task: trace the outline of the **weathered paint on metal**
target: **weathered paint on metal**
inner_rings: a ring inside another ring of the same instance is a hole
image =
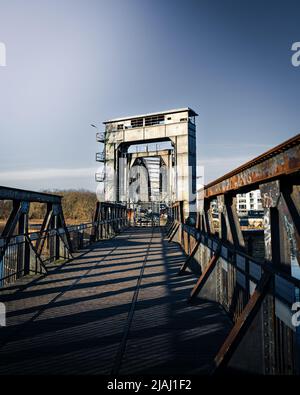
[[[240,343],[245,333],[249,328],[254,318],[257,313],[266,294],[270,283],[271,277],[270,273],[265,273],[261,279],[250,299],[242,313],[235,324],[227,338],[223,344],[217,355],[215,359],[215,369],[214,373],[219,373],[227,364]]]
[[[296,173],[300,171],[300,134],[291,139],[254,159],[250,161],[229,173],[205,186],[204,191],[204,198],[211,198],[230,191],[236,191],[241,188],[246,187],[257,185],[266,181],[277,178],[280,176]]]

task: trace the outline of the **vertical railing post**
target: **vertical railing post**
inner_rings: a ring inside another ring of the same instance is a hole
[[[52,230],[54,231],[53,242],[53,261],[59,260],[60,256],[60,239],[59,235],[60,219],[59,217],[60,213],[60,208],[57,204],[53,204],[52,208],[53,214],[53,223]]]
[[[108,230],[107,237],[110,238],[111,230],[111,221],[110,223],[111,216],[110,207],[108,206],[106,210],[107,218],[107,222],[108,220],[107,225],[108,223],[107,228]]]
[[[116,217],[117,219],[116,212],[117,212],[116,209],[116,205],[114,204],[112,208],[112,215],[113,223],[112,221],[113,227],[113,234],[114,236],[117,232],[117,228]]]
[[[260,185],[262,204],[264,211],[264,237],[265,259],[273,265],[279,267],[280,265],[280,243],[279,222],[279,218],[277,206],[280,196],[280,189],[278,181],[275,181]],[[276,340],[275,335],[275,309],[273,293],[274,289],[274,277],[272,282],[270,285],[270,293],[266,295],[263,305],[264,351],[264,358],[265,374],[275,374],[276,358],[276,349],[275,344]]]
[[[58,260],[60,257],[60,239],[58,233],[59,224],[58,220],[58,216],[56,214],[54,217],[54,228],[56,231],[54,239],[55,241],[54,240],[55,245],[54,250],[54,260]]]
[[[110,237],[114,235],[114,205],[111,205],[110,208]]]
[[[109,225],[108,221],[109,217],[108,208],[105,204],[104,208],[105,222],[105,238],[108,238],[109,236]]]
[[[280,192],[279,181],[275,181],[260,185],[261,197],[262,201],[262,205],[264,209],[264,235],[265,255],[265,259],[269,261],[274,265],[280,265],[280,244],[279,221],[279,216],[277,207],[280,197]]]
[[[115,210],[116,214],[116,233],[119,233],[119,220],[120,222],[119,217],[119,207],[117,206]]]
[[[221,195],[217,197],[218,201],[219,222],[220,230],[220,237],[223,241],[227,241],[235,247],[240,249],[244,249],[245,245],[244,239],[242,233],[240,226],[236,208],[236,197],[231,194],[227,194],[225,195]]]
[[[179,242],[183,247],[185,251],[185,241],[184,234],[183,225],[185,221],[184,216],[184,202],[182,201],[180,201],[177,209],[178,211],[179,229],[178,228],[179,234]]]
[[[211,213],[211,200],[206,198],[204,198],[203,215],[202,219],[203,223],[203,227],[206,234],[210,235],[215,232],[214,231],[213,219]]]
[[[49,226],[49,261],[52,262],[58,259],[59,259],[59,236],[57,232],[58,232],[58,209],[56,204],[52,204],[52,215]]]
[[[27,276],[30,272],[30,247],[26,235],[28,235],[29,217],[29,202],[21,202],[21,212],[18,223],[18,234],[24,236],[24,240],[19,246],[17,271]]]
[[[104,227],[102,222],[104,221],[103,212],[103,204],[101,203],[99,203],[100,207],[99,208],[99,221],[101,222],[100,225],[100,234],[99,234],[101,241],[104,237]]]

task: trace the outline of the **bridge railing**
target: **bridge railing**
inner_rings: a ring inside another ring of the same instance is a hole
[[[195,227],[188,226],[183,219],[182,203],[178,202],[172,208],[168,231],[169,239],[179,242],[188,256],[179,273],[184,273],[196,263],[200,269],[201,274],[191,293],[189,301],[195,301],[197,297],[212,300],[221,305],[232,321],[232,329],[215,359],[215,372],[231,369],[253,373],[282,374],[300,374],[300,318],[295,317],[296,303],[300,302],[300,239],[299,235],[300,225],[300,135],[293,138],[213,182],[208,185],[201,191],[201,209],[197,216],[197,223]],[[256,189],[260,189],[264,216],[264,230],[245,230],[241,228],[237,210],[237,194],[246,193]]]
[[[13,207],[9,217],[6,222],[0,237],[0,287],[13,282],[19,278],[29,274],[48,273],[47,265],[54,262],[58,263],[73,258],[73,253],[85,247],[92,242],[112,237],[127,226],[127,207],[112,203],[97,203],[93,222],[70,226],[66,226],[61,203],[61,197],[56,195],[21,190],[4,187],[0,187],[0,199],[12,201]],[[29,209],[32,202],[44,203],[47,207],[40,231],[30,231],[29,224]]]

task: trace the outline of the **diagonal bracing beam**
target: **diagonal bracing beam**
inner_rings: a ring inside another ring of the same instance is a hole
[[[174,221],[170,223],[169,228],[168,227],[166,234],[168,238],[172,232],[172,231],[176,225],[176,221]]]
[[[215,267],[220,255],[221,247],[221,245],[219,244],[209,263],[207,267],[201,275],[198,280],[192,291],[188,300],[188,302],[192,302],[194,299],[199,293],[205,284],[212,272]]]
[[[36,243],[36,247],[35,248],[38,255],[41,256],[45,241],[46,237],[45,236],[49,230],[50,224],[53,217],[53,214],[52,205],[48,204],[47,207],[47,211],[45,216],[39,233],[39,237]]]
[[[173,229],[171,233],[169,238],[169,242],[171,242],[173,239],[176,233],[179,228],[180,224],[178,222]]]
[[[41,266],[44,270],[46,275],[47,273],[48,275],[48,270],[43,261],[41,257],[34,246],[29,236],[27,235],[26,234],[26,239],[35,255],[40,263]]]
[[[201,242],[201,237],[196,243],[192,251],[184,263],[181,267],[178,273],[178,275],[179,275],[183,274],[186,270],[190,261],[194,256],[198,249]]]
[[[250,326],[258,311],[262,303],[262,302],[268,291],[270,282],[272,278],[272,274],[268,272],[265,272],[257,286],[254,292],[246,306],[222,346],[215,358],[215,368],[212,374],[220,373],[227,365],[234,352],[237,348],[246,332]]]
[[[5,238],[5,242],[4,247],[2,247],[0,254],[0,260],[1,262],[5,254],[6,250],[13,235],[16,227],[20,219],[21,215],[28,212],[29,208],[28,204],[25,202],[21,202],[17,201],[19,202],[14,203],[13,209],[11,213],[3,231],[1,235],[2,238]]]

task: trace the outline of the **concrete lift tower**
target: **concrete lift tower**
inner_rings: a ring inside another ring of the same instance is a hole
[[[195,214],[196,208],[196,128],[195,119],[197,115],[191,108],[183,108],[128,117],[128,116],[105,121],[105,132],[97,134],[97,141],[104,144],[103,152],[96,153],[96,160],[104,163],[103,173],[96,173],[96,180],[104,183],[104,201],[118,202],[159,201],[163,203],[170,204],[175,201],[184,201],[184,218]]]

